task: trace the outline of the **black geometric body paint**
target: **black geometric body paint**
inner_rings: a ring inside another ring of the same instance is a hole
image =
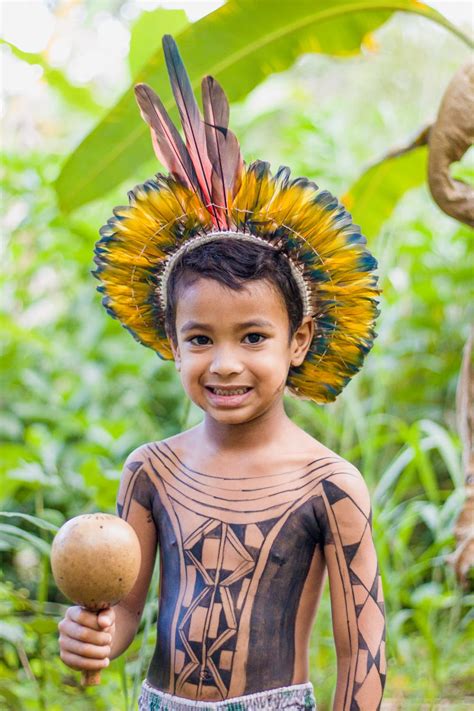
[[[341,458],[323,456],[302,468],[281,474],[255,477],[245,473],[239,478],[210,476],[187,467],[166,443],[146,445],[146,456],[129,465],[130,475],[123,498],[117,503],[118,514],[126,519],[135,500],[151,515],[158,534],[161,571],[157,643],[147,677],[154,687],[190,699],[219,700],[294,683],[293,679],[299,656],[308,652],[297,648],[298,631],[309,624],[303,613],[305,597],[312,594],[310,583],[315,564],[329,563],[332,600],[346,621],[340,639],[350,651],[351,662],[345,676],[338,679],[338,692],[346,711],[379,709],[385,678],[385,625],[382,593],[371,535],[370,512],[340,486],[340,479],[352,475],[341,471]]]

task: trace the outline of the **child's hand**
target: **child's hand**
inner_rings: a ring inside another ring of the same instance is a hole
[[[69,667],[76,670],[89,670],[96,671],[108,666],[110,662],[109,658],[113,639],[115,632],[115,610],[111,607],[107,608],[98,614],[90,612],[79,606],[68,607],[64,618],[58,624],[59,636],[60,658]]]

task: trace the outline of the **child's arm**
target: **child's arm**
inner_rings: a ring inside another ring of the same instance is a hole
[[[334,711],[350,711],[355,708],[364,711],[377,711],[381,705],[386,672],[385,649],[385,622],[383,594],[371,528],[371,507],[368,489],[360,473],[356,468],[344,465],[345,472],[332,474],[323,483],[323,505],[324,549],[329,575],[333,626],[337,655],[337,686],[334,707]]]
[[[116,630],[111,649],[111,659],[120,655],[133,641],[141,619],[154,567],[157,547],[157,533],[151,511],[152,505],[149,480],[146,470],[146,445],[132,452],[128,457],[124,466],[117,498],[117,514],[128,522],[135,530],[140,542],[142,559],[138,578],[131,592],[118,605],[114,606],[116,613]]]
[[[114,659],[124,652],[134,639],[142,615],[155,561],[157,542],[156,530],[151,514],[151,503],[147,494],[147,475],[145,469],[146,455],[146,446],[133,451],[125,462],[117,498],[117,514],[128,521],[136,531],[140,542],[142,559],[138,578],[131,592],[118,604],[101,612],[98,616],[78,606],[69,607],[64,618],[59,624],[59,635],[60,656],[63,662],[71,668],[79,670],[99,670],[108,664],[108,659]]]

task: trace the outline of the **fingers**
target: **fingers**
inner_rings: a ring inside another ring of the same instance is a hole
[[[72,621],[63,620],[59,624],[60,639],[70,638],[80,642],[100,646],[110,645],[112,640],[112,636],[110,632],[102,631],[99,632]]]
[[[104,627],[111,626],[115,621],[115,612],[113,608],[109,607],[97,613],[89,611],[82,607],[78,606],[72,606],[67,609],[65,617],[74,621],[75,622],[91,629],[100,630]]]
[[[108,666],[115,626],[115,612],[109,608],[98,615],[88,611],[78,606],[74,606],[67,609],[64,619],[58,624],[60,657],[63,662],[72,669],[83,670],[98,670]]]
[[[97,621],[99,626],[103,629],[110,630],[114,626],[115,622],[115,611],[113,607],[110,607],[106,609],[101,611],[97,616]]]
[[[67,609],[65,616],[65,620],[72,620],[72,621],[90,629],[96,630],[100,630],[101,628],[98,622],[98,615],[79,606],[72,606]]]
[[[77,640],[69,638],[63,638],[61,645],[61,651],[70,654],[77,656],[95,660],[104,660],[108,658],[110,654],[110,645],[106,645],[100,646],[81,642]]]
[[[110,662],[108,658],[104,659],[95,659],[83,657],[78,655],[60,650],[60,659],[69,667],[75,670],[82,671],[96,671],[107,667]]]
[[[111,631],[115,623],[115,610],[110,607],[103,610],[98,613],[91,612],[79,606],[71,606],[66,612],[65,619],[71,620],[76,623],[92,630],[105,631]]]

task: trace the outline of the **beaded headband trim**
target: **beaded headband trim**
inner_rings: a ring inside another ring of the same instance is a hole
[[[153,146],[160,162],[168,167],[170,175],[160,174],[129,192],[129,206],[115,208],[112,216],[100,231],[101,237],[95,248],[96,277],[101,283],[97,288],[103,295],[102,302],[109,314],[120,321],[138,342],[153,349],[164,359],[172,359],[173,355],[165,325],[168,281],[172,270],[183,253],[219,239],[229,239],[263,244],[282,251],[287,258],[302,298],[305,315],[312,315],[315,327],[314,337],[303,365],[290,369],[286,386],[293,395],[320,403],[332,402],[360,368],[377,335],[373,327],[378,313],[377,261],[365,247],[366,240],[345,209],[332,194],[306,178],[290,179],[290,170],[283,166],[272,176],[268,162],[256,161],[247,167],[243,161],[237,139],[228,127],[229,107],[223,91],[213,77],[204,77],[202,84],[204,120],[201,115],[175,42],[170,36],[164,36],[163,47],[169,75],[185,135],[184,141],[169,117],[160,99],[148,85],[140,84],[134,89],[142,116],[150,126]]]
[[[279,248],[275,245],[271,245],[263,239],[252,235],[233,231],[219,231],[199,236],[191,240],[180,246],[178,250],[169,257],[166,261],[166,265],[162,273],[159,289],[157,290],[161,303],[163,311],[166,311],[167,299],[167,283],[174,266],[183,253],[191,251],[200,246],[224,238],[231,238],[238,241],[264,243],[268,246],[276,250]],[[298,287],[302,301],[304,316],[311,315],[311,304],[310,290],[306,283],[303,275],[291,258],[287,256],[292,275]]]

